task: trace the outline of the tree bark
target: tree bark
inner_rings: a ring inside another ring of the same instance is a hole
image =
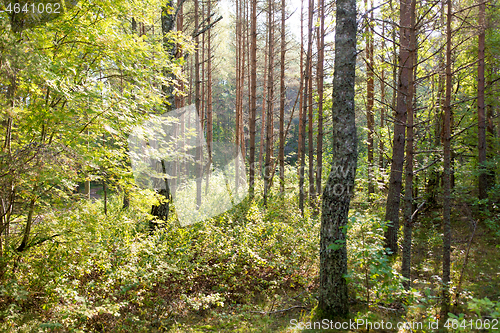
[[[300,120],[299,125],[300,126],[299,137],[302,132],[301,138],[299,144],[300,159],[299,174],[299,208],[303,216],[304,214],[304,209],[305,193],[304,189],[305,175],[305,159],[306,155],[305,146],[306,126],[307,118],[307,105],[308,101],[307,97],[308,93],[308,82],[309,84],[308,75],[308,71],[309,67],[307,61],[309,53],[308,51],[306,54],[306,62],[301,72],[305,73],[302,76],[304,84],[304,88],[301,100],[302,108],[300,116]],[[303,39],[303,35],[301,32],[301,39]],[[303,47],[301,47],[301,52],[303,52]],[[300,43],[303,45],[303,42]],[[302,31],[302,24],[301,29]]]
[[[396,111],[394,128],[393,149],[389,188],[386,206],[386,213],[385,220],[390,222],[389,226],[385,234],[385,245],[390,251],[393,256],[398,253],[398,241],[397,237],[399,228],[399,217],[400,197],[402,186],[402,178],[405,148],[405,134],[408,103],[413,103],[408,98],[410,91],[409,80],[412,69],[412,63],[410,57],[411,0],[400,0],[400,34],[399,67],[399,74]]]
[[[409,290],[411,283],[411,259],[412,239],[413,217],[413,166],[414,125],[414,116],[413,103],[415,87],[414,73],[416,73],[416,58],[415,60],[416,46],[415,15],[415,0],[412,0],[410,10],[411,19],[410,34],[410,53],[409,60],[412,65],[412,69],[409,74],[409,92],[407,108],[407,129],[406,152],[406,161],[405,170],[406,174],[405,181],[405,194],[404,199],[405,203],[404,212],[404,236],[402,254],[402,275],[406,280],[402,282],[406,290]]]
[[[446,34],[447,38],[446,43],[446,91],[444,109],[444,136],[443,153],[444,157],[443,176],[443,187],[444,191],[443,206],[443,273],[442,280],[443,286],[441,312],[443,317],[449,313],[450,295],[449,289],[451,262],[451,223],[450,219],[451,207],[451,181],[450,177],[451,171],[451,102],[452,76],[451,67],[452,63],[451,56],[451,44],[452,32],[451,28],[452,14],[452,4],[451,0],[447,0],[447,11]]]
[[[271,162],[273,147],[273,100],[274,88],[273,79],[274,57],[274,31],[273,8],[273,0],[268,0],[268,58],[268,82],[266,126],[266,150],[264,174],[264,205],[267,206],[267,198],[269,190],[272,160]]]
[[[318,315],[323,318],[330,318],[348,315],[348,296],[345,276],[347,270],[346,227],[351,196],[353,192],[357,160],[357,144],[354,99],[354,91],[356,56],[356,2],[352,0],[337,0],[335,44],[335,61],[333,85],[332,126],[333,133],[332,152],[332,168],[323,194],[320,239],[320,267]]]
[[[365,50],[366,64],[367,78],[366,82],[367,90],[367,127],[368,131],[367,136],[367,143],[368,181],[368,200],[372,201],[372,196],[375,192],[373,172],[374,162],[374,124],[375,126],[374,117],[374,75],[373,42],[373,35],[372,31],[373,17],[373,10],[370,14],[370,19],[368,19],[367,29],[365,41]],[[368,12],[369,9],[367,0],[365,0],[365,7]],[[373,0],[370,6],[373,7]]]
[[[325,30],[324,25],[325,17],[324,0],[318,0],[318,8],[319,14],[318,14],[320,22],[318,29],[317,43],[318,51],[317,76],[318,104],[318,124],[317,145],[316,150],[317,154],[316,171],[316,189],[319,196],[322,192],[322,176],[323,146],[323,109],[324,87],[324,46],[325,48],[324,40]]]
[[[480,173],[478,185],[479,199],[486,199],[488,195],[488,171],[486,165],[486,129],[485,106],[485,75],[484,71],[485,67],[485,8],[486,6],[483,0],[478,0],[481,2],[479,6],[479,25],[480,33],[478,37],[478,75],[477,82],[478,88],[477,97],[478,119],[478,152]]]
[[[307,102],[308,108],[308,165],[309,187],[309,197],[310,205],[313,206],[316,198],[314,176],[314,150],[313,131],[314,127],[313,114],[313,96],[312,61],[313,30],[314,28],[313,24],[314,12],[314,0],[309,0],[309,7],[308,38],[308,50],[306,63],[307,69],[308,93],[308,98]]]
[[[286,96],[285,83],[285,67],[286,45],[286,27],[285,23],[286,11],[286,4],[285,0],[281,0],[281,48],[280,71],[280,109],[279,132],[279,137],[280,141],[279,146],[280,189],[280,193],[283,194],[285,189],[285,173],[284,150],[285,141],[284,124],[284,113]]]
[[[255,164],[256,124],[256,94],[257,80],[256,76],[257,64],[257,59],[256,55],[257,47],[257,0],[251,0],[251,39],[250,60],[251,72],[250,79],[251,83],[250,92],[249,127],[250,134],[249,151],[249,189],[250,195],[253,199],[254,194],[255,178]]]

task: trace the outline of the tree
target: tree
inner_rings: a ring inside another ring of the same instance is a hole
[[[404,215],[404,235],[402,255],[402,276],[408,280],[403,282],[406,289],[409,289],[411,284],[411,277],[410,273],[411,269],[412,230],[413,228],[413,186],[414,172],[413,168],[414,158],[414,111],[413,104],[415,85],[414,73],[416,73],[416,51],[417,47],[416,43],[415,10],[416,0],[412,0],[410,6],[411,23],[409,39],[410,39],[409,61],[412,65],[408,80],[409,88],[408,104],[406,105],[407,115],[407,129],[406,152],[405,178]]]
[[[250,76],[250,99],[249,122],[250,141],[249,144],[249,189],[251,197],[254,197],[255,171],[255,165],[256,123],[256,102],[257,78],[256,74],[257,66],[257,0],[251,0],[251,35],[250,58],[251,75]]]
[[[332,168],[323,193],[320,238],[320,266],[318,315],[323,318],[341,316],[345,316],[348,312],[348,304],[347,283],[345,277],[347,269],[346,230],[349,207],[354,184],[357,161],[357,144],[354,99],[354,91],[356,56],[356,2],[352,0],[337,0],[335,44],[335,59],[333,84],[332,127],[333,134],[332,153]]]
[[[322,192],[322,179],[323,157],[323,109],[324,87],[324,68],[325,30],[324,26],[325,20],[325,7],[324,0],[318,0],[318,11],[319,9],[318,17],[320,21],[318,28],[317,37],[318,60],[317,67],[317,79],[318,101],[318,128],[316,154],[317,158],[316,167],[316,189],[319,196]]]
[[[393,150],[388,194],[387,199],[385,220],[390,222],[385,235],[386,246],[394,256],[398,251],[398,243],[397,236],[399,228],[399,217],[400,197],[402,186],[402,178],[405,148],[405,133],[407,117],[407,105],[413,101],[409,99],[411,87],[410,88],[409,81],[413,66],[410,56],[410,30],[412,16],[411,5],[411,0],[400,0],[400,28],[399,73],[397,95],[397,101],[394,127]]]
[[[281,39],[280,78],[280,108],[279,131],[279,155],[280,189],[280,193],[284,195],[285,185],[285,170],[284,153],[285,139],[284,126],[285,102],[286,98],[285,79],[285,67],[286,45],[286,27],[285,23],[286,11],[286,4],[285,0],[281,0]]]
[[[367,19],[367,28],[365,42],[365,56],[367,77],[366,82],[366,87],[367,97],[366,101],[367,111],[367,123],[368,135],[367,139],[368,147],[368,190],[369,200],[371,200],[371,195],[375,193],[373,172],[374,162],[374,135],[375,131],[374,112],[374,59],[373,54],[374,50],[373,43],[373,34],[372,30],[373,18],[373,10],[371,10],[369,19]],[[368,12],[368,1],[365,0],[365,7]],[[373,7],[373,1],[370,6]]]
[[[447,315],[449,311],[450,297],[449,288],[451,264],[451,223],[450,219],[451,207],[451,133],[451,100],[452,78],[452,69],[451,71],[452,61],[451,57],[452,55],[452,29],[451,25],[452,21],[452,0],[447,0],[446,29],[446,88],[444,108],[444,115],[443,166],[443,257],[443,270],[442,281],[443,285],[442,302],[442,307],[441,311],[443,315]]]
[[[306,61],[306,67],[307,73],[306,77],[307,83],[306,85],[308,89],[307,94],[307,100],[305,97],[306,104],[308,108],[308,161],[309,189],[309,200],[311,205],[314,205],[315,199],[316,198],[314,176],[314,147],[313,132],[314,128],[313,113],[313,80],[312,73],[313,63],[312,54],[313,34],[314,28],[313,24],[314,8],[314,0],[309,0],[308,31],[308,47]]]
[[[273,148],[273,108],[274,86],[273,80],[274,58],[274,29],[273,0],[269,0],[268,3],[268,67],[267,103],[266,126],[266,152],[264,172],[264,205],[267,205],[267,199],[268,193],[271,183],[271,172]]]
[[[488,183],[488,172],[485,165],[486,161],[486,129],[485,106],[485,28],[485,9],[486,5],[484,1],[480,0],[479,9],[479,26],[480,32],[478,38],[478,65],[477,69],[478,73],[477,82],[477,95],[478,129],[478,151],[480,172],[478,185],[479,195],[479,199],[487,199]]]

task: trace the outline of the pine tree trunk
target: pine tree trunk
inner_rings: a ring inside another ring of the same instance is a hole
[[[285,23],[286,11],[286,4],[285,0],[281,0],[281,50],[280,73],[280,108],[279,131],[279,155],[280,189],[280,193],[284,195],[285,185],[285,174],[284,151],[285,140],[284,125],[284,113],[286,96],[285,83],[285,66],[286,44]]]
[[[313,28],[314,8],[314,0],[309,0],[309,12],[308,19],[309,17],[308,28],[308,46],[307,61],[307,78],[309,91],[308,92],[308,102],[307,100],[308,108],[308,156],[309,194],[310,205],[313,206],[316,198],[314,176],[314,150],[313,131],[314,127],[313,116],[313,96],[312,59]]]
[[[299,208],[303,216],[304,214],[304,209],[305,193],[304,189],[305,175],[305,159],[306,155],[305,148],[306,124],[307,120],[307,106],[308,100],[307,95],[309,90],[308,87],[309,82],[308,77],[308,71],[309,67],[307,61],[309,53],[307,51],[306,58],[306,62],[301,72],[304,72],[303,76],[304,88],[301,100],[302,102],[302,106],[300,122],[299,124],[300,126],[299,137],[301,132],[303,134],[299,143],[300,158],[299,175]],[[301,39],[303,39],[303,35],[301,32]],[[304,52],[302,46],[301,48],[301,52]],[[301,28],[302,31],[302,25]]]
[[[254,197],[255,177],[255,155],[256,133],[256,94],[257,80],[256,76],[257,64],[257,59],[256,55],[257,47],[257,0],[251,0],[251,39],[250,60],[251,72],[250,79],[251,83],[250,92],[249,127],[250,134],[249,151],[249,186],[250,196]]]
[[[405,194],[404,199],[405,203],[404,212],[404,236],[402,254],[402,276],[407,279],[403,283],[406,290],[409,290],[411,283],[411,251],[412,247],[413,209],[413,167],[414,117],[413,102],[415,87],[414,73],[416,73],[416,65],[415,56],[416,48],[415,15],[415,0],[412,0],[410,10],[411,19],[410,34],[410,53],[409,60],[412,65],[412,69],[409,74],[409,92],[407,108],[407,138],[406,142],[405,189]]]
[[[207,119],[206,128],[207,137],[206,139],[207,143],[208,157],[208,165],[206,177],[206,186],[205,193],[208,194],[209,188],[209,180],[212,161],[212,151],[213,133],[212,94],[212,63],[211,59],[212,55],[211,44],[211,28],[207,32],[207,80],[206,87],[207,93],[207,104],[206,115]],[[207,24],[211,24],[211,0],[207,0],[207,18],[208,16]]]
[[[235,69],[236,75],[235,79],[236,83],[235,86],[236,90],[235,103],[236,118],[235,127],[235,143],[238,153],[241,146],[240,131],[240,111],[241,81],[240,79],[241,75],[241,33],[241,12],[240,14],[241,1],[236,0],[236,37],[236,60]],[[239,184],[239,171],[240,167],[239,162],[239,158],[237,158],[235,165],[235,191],[238,192]]]
[[[263,93],[262,102],[261,126],[260,141],[259,166],[261,171],[263,170],[264,166],[263,162],[264,150],[264,144],[266,124],[266,110],[267,86],[268,82],[267,81],[268,59],[268,52],[265,47],[265,51],[264,60],[263,86],[262,95]],[[268,38],[268,34],[266,34],[266,47],[269,43]]]
[[[333,84],[332,117],[333,142],[332,149],[332,169],[323,193],[320,239],[320,266],[318,315],[322,318],[331,318],[348,315],[348,302],[347,283],[345,277],[347,270],[346,229],[350,201],[354,186],[357,158],[357,143],[355,117],[354,96],[355,69],[356,63],[356,2],[352,0],[337,0],[335,44],[335,63]],[[340,169],[347,172],[339,172]]]
[[[398,251],[399,210],[400,204],[400,197],[402,186],[402,178],[405,148],[405,134],[408,103],[413,103],[408,98],[410,92],[409,81],[412,69],[412,63],[410,57],[410,35],[411,15],[411,0],[400,0],[400,27],[399,74],[396,111],[394,129],[393,148],[389,188],[386,206],[386,213],[385,220],[391,222],[385,234],[385,246],[389,249],[394,256]]]
[[[316,153],[317,151],[316,174],[316,189],[319,196],[322,192],[322,182],[323,140],[323,109],[324,87],[324,36],[325,32],[324,25],[325,17],[324,0],[318,0],[318,6],[319,14],[318,14],[320,22],[318,29],[318,39],[317,43],[318,51],[317,78],[318,100],[318,123],[317,146]]]
[[[199,42],[199,38],[198,34],[195,38],[195,43],[198,48],[195,53],[195,104],[198,114],[200,123],[201,122],[203,113],[201,107],[200,83],[201,85],[200,75]],[[196,152],[196,172],[197,176],[196,181],[196,197],[197,207],[201,206],[202,174],[202,158],[201,135],[197,135]],[[199,1],[195,0],[194,4],[195,8],[195,26],[197,30],[199,26]],[[201,134],[202,128],[201,124],[196,124],[197,132]]]
[[[264,205],[267,206],[267,198],[270,186],[270,179],[272,160],[271,162],[273,147],[273,100],[274,88],[273,79],[274,57],[274,35],[273,4],[273,0],[268,0],[268,58],[268,82],[266,126],[266,151],[264,173]]]

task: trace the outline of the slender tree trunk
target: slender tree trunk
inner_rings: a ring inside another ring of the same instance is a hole
[[[266,152],[264,174],[264,205],[267,206],[267,198],[270,186],[270,180],[272,160],[273,142],[273,100],[274,88],[273,79],[274,57],[274,33],[273,4],[273,0],[268,0],[268,56],[269,57],[268,64],[268,83],[266,129]]]
[[[306,54],[306,62],[303,68],[304,75],[303,76],[304,84],[304,88],[302,100],[302,107],[301,120],[302,120],[300,124],[301,128],[302,136],[299,149],[301,158],[300,160],[299,175],[299,208],[303,216],[304,214],[304,209],[305,193],[304,189],[305,175],[305,162],[306,154],[305,147],[306,125],[308,113],[307,112],[308,100],[307,96],[309,91],[309,79],[308,75],[309,71],[309,49]],[[302,50],[303,53],[303,47]]]
[[[248,42],[246,38],[247,37],[246,28],[247,24],[246,17],[246,8],[247,10],[246,2],[242,1],[240,13],[241,17],[240,30],[241,35],[240,38],[242,46],[240,52],[241,57],[240,80],[240,90],[241,88],[240,97],[240,104],[239,108],[240,112],[240,123],[239,121],[240,129],[240,145],[243,157],[246,157],[245,139],[244,132],[244,122],[243,101],[245,82],[245,75],[246,71],[245,68],[247,60],[246,59]]]
[[[251,0],[251,41],[250,58],[251,72],[250,79],[251,83],[250,92],[249,127],[250,135],[250,140],[249,147],[250,145],[249,158],[249,186],[250,196],[254,197],[255,175],[255,155],[256,133],[256,94],[257,80],[256,76],[257,64],[257,59],[256,55],[257,47],[257,0]]]
[[[375,192],[373,172],[374,162],[374,113],[373,109],[374,105],[374,77],[373,42],[373,35],[372,31],[373,17],[373,11],[371,11],[369,20],[367,26],[367,30],[365,42],[365,48],[367,79],[366,83],[367,87],[367,127],[368,131],[367,140],[368,150],[367,154],[368,162],[368,196],[370,202],[372,200],[372,196]],[[365,0],[365,7],[368,12],[368,1]],[[373,0],[370,6],[373,7]]]
[[[313,30],[314,28],[313,24],[314,12],[314,0],[309,0],[308,42],[307,67],[308,72],[307,77],[309,91],[308,92],[308,99],[307,103],[308,105],[308,155],[309,159],[308,161],[309,189],[309,199],[311,207],[314,203],[316,198],[314,176],[314,149],[313,132],[314,128],[313,115],[313,96],[312,59]]]
[[[405,169],[406,173],[405,182],[405,195],[404,199],[405,203],[404,212],[404,236],[402,254],[402,276],[407,279],[403,283],[405,289],[409,290],[411,283],[411,256],[412,242],[413,214],[413,167],[414,117],[413,102],[415,87],[414,73],[416,73],[416,60],[415,62],[416,44],[415,17],[415,0],[411,0],[411,4],[410,49],[410,53],[409,60],[412,65],[412,69],[409,74],[409,92],[407,108],[407,130],[406,153],[406,162]]]
[[[337,0],[335,44],[335,61],[333,85],[332,114],[333,141],[332,146],[332,169],[323,193],[321,225],[320,234],[320,266],[318,315],[322,318],[330,318],[348,315],[348,300],[347,283],[345,277],[347,273],[346,227],[351,196],[353,191],[357,161],[357,143],[355,117],[354,96],[355,69],[356,63],[356,2],[352,0]],[[345,173],[338,170],[348,170]]]
[[[324,25],[325,17],[324,0],[318,0],[318,9],[319,13],[318,16],[320,21],[318,29],[317,43],[318,51],[317,76],[318,102],[318,119],[317,150],[316,175],[316,189],[319,196],[322,192],[322,176],[323,146],[323,109],[324,87],[324,38],[325,30]]]
[[[266,102],[267,86],[268,82],[267,81],[268,59],[268,52],[266,48],[264,58],[263,89],[262,105],[261,126],[260,144],[259,165],[262,172],[264,166],[263,162],[264,148],[264,143],[266,123]],[[268,34],[266,34],[266,47],[269,43],[268,38]]]
[[[399,74],[396,111],[394,128],[393,151],[390,177],[389,190],[387,199],[385,220],[390,222],[389,226],[385,234],[385,245],[391,252],[394,256],[398,251],[398,241],[400,197],[402,186],[402,180],[405,146],[405,135],[407,112],[407,105],[413,101],[408,99],[410,92],[409,80],[412,69],[412,62],[410,58],[410,42],[411,8],[411,0],[400,0],[400,29]]]
[[[280,179],[280,193],[283,194],[285,189],[285,173],[284,150],[285,141],[284,124],[284,113],[286,96],[285,83],[285,66],[286,44],[286,27],[285,23],[286,13],[286,4],[285,0],[281,0],[281,50],[280,73],[280,109],[279,132],[279,136],[280,140],[279,147],[279,157]]]
[[[384,160],[384,143],[382,134],[382,130],[385,125],[385,105],[386,101],[385,84],[385,66],[383,65],[381,66],[380,85],[381,98],[380,113],[380,133],[379,138],[380,136],[379,143],[379,169],[383,171],[385,167]],[[386,40],[382,39],[382,51],[385,52],[385,41]],[[385,23],[382,23],[382,35],[385,35]]]
[[[486,129],[485,106],[485,75],[484,71],[485,67],[485,8],[486,6],[483,0],[478,0],[481,2],[479,6],[479,25],[480,33],[478,37],[478,75],[477,82],[478,88],[477,97],[478,119],[478,146],[479,166],[480,170],[478,187],[479,193],[479,199],[486,199],[488,194],[488,171],[486,165]]]
[[[449,311],[450,299],[449,286],[450,280],[451,258],[451,223],[450,219],[451,207],[451,181],[450,177],[451,171],[451,103],[452,75],[451,68],[452,64],[451,55],[451,44],[452,32],[451,28],[452,14],[452,4],[451,0],[447,0],[447,11],[446,34],[447,38],[446,43],[446,93],[444,109],[444,142],[443,151],[444,155],[443,180],[444,195],[443,202],[443,272],[442,281],[443,285],[442,306],[441,311],[443,315],[447,315]]]
[[[197,131],[198,131],[196,147],[196,171],[197,175],[196,182],[196,200],[198,209],[201,205],[202,178],[202,157],[201,134],[203,130],[203,127],[201,123],[203,120],[203,114],[201,100],[201,91],[200,86],[201,82],[200,77],[200,61],[199,57],[200,49],[199,51],[200,45],[199,36],[195,36],[195,41],[197,49],[195,53],[195,103],[196,109],[198,113],[200,124],[196,124]],[[194,0],[195,20],[195,25],[196,29],[199,29],[199,0]]]
[[[299,165],[298,172],[299,177],[300,179],[301,165],[303,156],[302,143],[304,139],[303,127],[302,122],[303,124],[303,105],[304,103],[302,89],[304,85],[303,55],[304,53],[303,28],[303,6],[304,0],[301,0],[301,20],[300,18],[301,26],[301,34],[300,41],[301,39],[300,54],[300,87],[299,92],[300,96],[299,103],[299,112],[298,117],[299,117],[298,140],[297,163],[298,167]],[[299,188],[299,196],[303,189],[304,188]]]
[[[29,236],[30,234],[33,221],[33,216],[36,200],[36,195],[35,193],[39,187],[35,186],[29,206],[25,229],[23,235],[22,241],[17,249],[17,251],[21,252],[25,250],[28,246],[29,240]]]
[[[235,142],[237,151],[238,153],[241,146],[240,131],[240,115],[241,111],[240,107],[241,89],[241,47],[242,43],[241,42],[241,1],[236,0],[236,42],[235,41],[236,47],[236,79],[235,77],[236,85],[235,83],[236,91],[235,107],[236,113],[235,136]],[[239,183],[239,158],[237,158],[235,165],[235,189],[238,193]]]
[[[107,188],[106,181],[104,178],[102,183],[103,185],[103,193],[104,209],[104,214],[107,215]]]
[[[213,133],[212,94],[212,63],[211,59],[212,55],[211,44],[211,28],[207,32],[207,94],[207,108],[206,112],[207,120],[206,127],[207,137],[208,163],[207,162],[208,168],[206,177],[206,194],[208,194],[209,188],[209,180],[212,161],[212,151]],[[207,5],[207,18],[208,16],[207,24],[211,24],[211,0],[208,0]]]

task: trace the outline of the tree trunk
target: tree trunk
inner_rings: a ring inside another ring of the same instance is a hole
[[[261,129],[260,138],[260,142],[259,165],[261,172],[264,167],[263,161],[264,149],[264,145],[266,122],[266,104],[267,84],[268,56],[268,52],[265,48],[264,62],[263,85],[262,95],[263,93],[262,102]],[[268,38],[268,34],[266,34],[266,47],[269,43]]]
[[[385,170],[384,155],[384,143],[382,135],[382,130],[385,126],[384,121],[385,123],[385,105],[386,101],[385,86],[385,68],[382,64],[381,68],[380,83],[381,102],[380,109],[380,119],[379,152],[379,170]],[[385,41],[386,40],[382,39],[382,51],[385,52]],[[385,24],[383,21],[382,26],[382,35],[385,35]]]
[[[308,71],[309,67],[307,61],[309,57],[309,52],[307,52],[306,57],[306,62],[302,72],[303,72],[304,91],[301,99],[302,103],[301,118],[300,126],[302,135],[299,145],[300,156],[299,177],[299,208],[303,216],[304,214],[304,207],[305,193],[304,189],[305,175],[305,142],[306,130],[307,114],[307,106],[308,100],[307,96],[308,92],[308,86],[309,82],[308,77]],[[301,47],[301,52],[303,52],[303,47]],[[303,38],[303,34],[301,34],[301,39]],[[301,28],[302,31],[302,25]],[[300,137],[300,131],[299,134]]]
[[[201,123],[196,125],[196,127],[198,132],[196,146],[196,172],[197,176],[196,181],[196,196],[197,208],[201,207],[202,175],[202,149],[201,134],[203,130]],[[200,123],[203,121],[203,113],[201,101],[201,93],[200,66],[199,51],[200,43],[198,34],[195,38],[195,42],[197,47],[195,54],[195,104],[199,119]],[[199,1],[195,0],[194,4],[195,8],[195,25],[196,29],[199,29]]]
[[[298,170],[298,174],[300,178],[300,167],[303,154],[302,147],[302,141],[304,140],[303,125],[302,127],[303,118],[302,114],[303,112],[303,106],[304,102],[303,99],[303,90],[302,90],[304,83],[303,58],[304,51],[303,32],[303,4],[304,0],[301,0],[301,16],[300,20],[301,24],[301,34],[300,41],[301,39],[300,54],[300,62],[299,67],[300,73],[299,106],[299,111],[298,115],[299,119],[298,138],[297,164],[299,166]],[[302,187],[299,191],[303,191]]]
[[[253,199],[254,194],[255,178],[255,164],[256,124],[256,94],[257,80],[256,76],[257,64],[257,59],[256,55],[257,47],[257,0],[251,0],[251,39],[250,60],[251,72],[250,79],[251,83],[250,92],[249,127],[250,134],[249,153],[249,187],[250,195]]]
[[[281,50],[280,73],[280,109],[279,132],[279,137],[280,141],[279,146],[280,189],[280,193],[284,195],[285,185],[285,174],[284,151],[285,140],[284,125],[284,113],[286,96],[285,83],[285,69],[286,37],[285,30],[286,4],[285,0],[281,0]]]
[[[314,0],[309,0],[308,9],[309,7],[308,38],[308,50],[306,64],[307,62],[307,78],[309,91],[308,92],[308,98],[307,102],[308,106],[308,161],[309,189],[309,197],[310,205],[313,206],[316,198],[314,176],[314,150],[313,131],[314,127],[313,116],[313,89],[312,66],[312,55],[313,33]]]
[[[367,78],[366,82],[367,90],[367,127],[368,131],[367,136],[367,145],[368,153],[367,151],[368,167],[368,200],[372,201],[372,196],[375,192],[373,172],[374,162],[374,113],[373,109],[374,105],[374,76],[373,42],[373,34],[372,30],[373,18],[373,11],[371,11],[367,26],[365,51]],[[365,7],[368,12],[368,1],[365,0]],[[373,7],[373,0],[370,6]]]
[[[264,205],[267,206],[267,198],[269,190],[272,160],[271,162],[273,147],[273,98],[274,88],[273,79],[274,57],[274,52],[273,48],[274,40],[274,31],[273,8],[273,0],[268,0],[268,58],[268,82],[266,126],[266,150],[264,174]]]
[[[410,55],[409,60],[412,65],[412,69],[409,74],[409,92],[407,108],[407,130],[406,153],[406,161],[405,170],[406,174],[405,181],[405,195],[404,199],[405,203],[404,212],[404,236],[402,254],[402,276],[407,279],[403,283],[406,290],[409,290],[411,283],[411,256],[412,242],[413,212],[413,168],[414,116],[413,103],[415,88],[414,72],[416,75],[416,58],[415,60],[416,44],[415,17],[415,0],[412,0],[410,10],[411,19],[410,34]]]
[[[451,28],[452,12],[452,5],[451,0],[447,0],[447,11],[446,34],[447,38],[446,43],[446,92],[444,110],[444,140],[443,151],[444,155],[443,180],[444,197],[443,200],[443,272],[442,281],[443,285],[442,304],[441,312],[443,317],[449,313],[450,296],[449,289],[451,262],[451,223],[450,219],[451,207],[451,182],[450,178],[451,170],[451,91],[452,87],[451,58],[451,44],[452,32]]]
[[[409,80],[413,65],[410,58],[410,42],[411,8],[411,0],[400,0],[400,35],[399,66],[400,70],[398,83],[396,113],[395,117],[392,160],[388,195],[387,199],[385,220],[390,222],[389,226],[385,234],[385,246],[390,249],[391,254],[395,255],[398,251],[398,241],[400,197],[402,185],[402,178],[405,147],[405,134],[408,103],[413,103],[408,98],[410,91]]]
[[[479,194],[479,199],[486,199],[488,194],[488,171],[486,165],[486,129],[485,106],[485,99],[484,95],[485,91],[485,75],[484,71],[485,67],[485,52],[484,54],[485,46],[485,4],[483,0],[478,0],[481,2],[479,6],[479,25],[480,33],[478,37],[478,76],[477,80],[478,90],[477,97],[478,119],[478,146],[479,166],[480,170],[478,186]]]
[[[317,43],[318,51],[317,76],[318,104],[318,126],[317,143],[316,182],[316,189],[319,196],[322,192],[322,182],[323,140],[323,109],[324,87],[324,36],[325,32],[324,25],[325,17],[324,0],[318,0],[318,14],[320,22],[318,29]]]
[[[323,194],[320,239],[320,267],[318,315],[322,318],[330,318],[348,315],[348,302],[347,283],[345,277],[347,270],[346,227],[351,196],[353,192],[357,160],[357,143],[355,119],[354,94],[356,55],[356,2],[352,0],[337,0],[335,44],[335,61],[333,85],[332,126],[333,133],[332,154],[332,168]],[[339,173],[339,169],[348,171]]]

